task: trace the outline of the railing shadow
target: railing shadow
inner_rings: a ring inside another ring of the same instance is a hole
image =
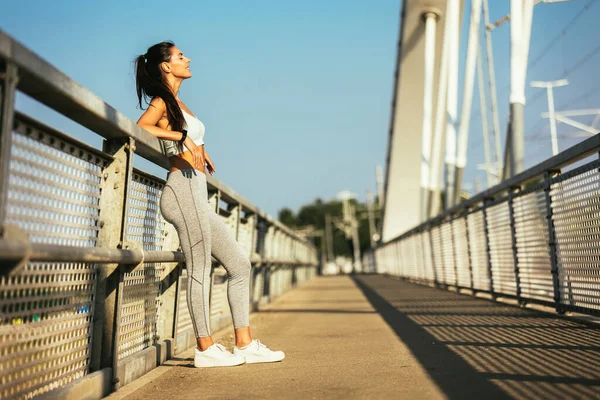
[[[525,310],[488,301],[378,276],[353,277],[355,283],[400,339],[405,343],[433,380],[449,398],[600,398],[600,330],[536,311]]]

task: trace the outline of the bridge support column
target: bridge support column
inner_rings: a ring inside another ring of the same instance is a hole
[[[386,242],[416,226],[422,221],[425,214],[421,212],[427,197],[423,186],[428,186],[429,174],[423,172],[421,168],[422,156],[431,154],[432,110],[437,109],[437,103],[444,100],[433,95],[440,84],[441,60],[446,17],[440,10],[446,10],[447,0],[405,0],[402,5],[400,29],[394,86],[386,163],[385,184],[381,232],[382,241]],[[425,160],[428,166],[431,160]],[[424,68],[427,59],[429,64]]]

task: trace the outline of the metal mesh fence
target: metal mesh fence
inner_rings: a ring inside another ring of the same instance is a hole
[[[452,222],[454,235],[455,258],[456,262],[455,264],[457,275],[457,285],[461,287],[471,287],[471,276],[469,254],[467,231],[467,223],[465,217],[455,218]]]
[[[491,291],[491,278],[489,272],[488,250],[487,246],[486,233],[484,219],[485,219],[483,210],[480,209],[467,215],[467,222],[469,242],[469,252],[471,263],[471,270],[473,285],[473,289],[484,291]]]
[[[118,336],[118,356],[119,360],[146,348],[156,343],[161,276],[163,268],[160,263],[145,263],[137,272],[124,273],[122,296],[119,309],[120,320]],[[154,251],[163,250],[163,243],[165,235],[165,222],[159,210],[159,201],[164,182],[154,177],[150,177],[139,171],[134,171],[128,196],[126,238],[128,243],[137,245],[146,250]]]
[[[515,192],[498,192],[495,199],[487,198],[471,204],[468,209],[458,207],[449,215],[429,221],[409,232],[377,248],[374,255],[378,263],[408,265],[416,261],[412,250],[414,240],[420,236],[421,250],[415,267],[395,272],[388,268],[387,272],[406,278],[423,277],[425,281],[488,292],[494,295],[512,297],[522,302],[534,302],[554,307],[558,311],[574,311],[595,314],[600,313],[600,160],[596,160],[554,177],[548,172],[543,179],[531,180],[524,191],[514,187]],[[402,250],[391,256],[387,251],[394,246]]]
[[[553,179],[551,186],[552,207],[557,246],[557,254],[560,277],[560,301],[566,305],[597,310],[600,309],[600,179],[597,162],[580,169],[576,173]]]
[[[528,192],[515,198],[513,203],[517,246],[517,250],[521,295],[528,298],[544,300],[549,302],[553,301],[553,286],[550,255],[548,244],[548,230],[547,226],[545,194],[542,186],[539,185]]]
[[[443,274],[443,283],[450,285],[456,285],[456,277],[454,247],[454,240],[451,222],[445,222],[440,226],[441,254],[441,262],[443,265],[444,276]]]
[[[97,270],[95,265],[87,263],[29,262],[18,275],[0,276],[0,398],[32,396],[63,385],[87,374],[89,370]],[[101,172],[106,159],[72,143],[49,134],[39,127],[24,121],[17,121],[12,136],[12,142],[6,223],[19,227],[26,233],[32,243],[94,247],[97,242]]]
[[[440,228],[439,226],[435,226],[430,232],[431,237],[432,257],[435,275],[437,282],[443,282],[445,275],[445,270],[443,261],[443,251],[441,239]]]
[[[494,292],[503,294],[516,295],[516,285],[514,259],[512,244],[512,236],[508,201],[505,200],[486,209],[487,214],[490,256],[492,276],[494,284]]]

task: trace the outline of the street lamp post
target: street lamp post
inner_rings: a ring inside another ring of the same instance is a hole
[[[548,111],[550,120],[551,136],[552,146],[552,151],[553,155],[559,154],[556,124],[555,105],[554,107],[553,87],[559,87],[568,85],[568,79],[560,79],[562,80],[550,81],[533,81],[530,83],[532,87],[546,88],[547,92],[548,107]]]

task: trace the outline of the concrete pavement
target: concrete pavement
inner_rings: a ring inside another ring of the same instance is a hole
[[[142,399],[356,399],[521,398],[594,398],[600,396],[600,330],[550,315],[379,276],[362,276],[355,278],[343,276],[318,278],[286,294],[264,311],[254,315],[251,322],[254,335],[273,349],[286,351],[286,358],[282,363],[246,365],[228,368],[198,369],[192,367],[192,352],[187,352],[114,394],[109,398]],[[229,348],[233,339],[229,331],[215,336]]]

